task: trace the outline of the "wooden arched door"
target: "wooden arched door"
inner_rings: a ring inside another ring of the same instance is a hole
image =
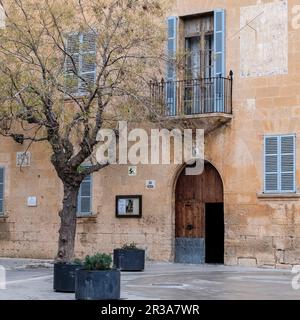
[[[176,235],[175,246],[175,262],[199,264],[204,263],[224,263],[224,220],[223,197],[223,186],[221,178],[217,170],[209,163],[205,163],[205,169],[202,175],[192,176],[185,175],[185,170],[183,170],[178,179],[176,187],[176,202],[175,231]]]

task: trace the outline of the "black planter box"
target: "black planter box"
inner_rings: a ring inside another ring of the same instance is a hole
[[[77,264],[69,264],[55,263],[54,266],[54,272],[53,287],[54,291],[59,292],[64,292],[68,293],[68,292],[72,293],[75,292],[75,276],[76,270],[82,268],[82,266]]]
[[[145,267],[145,250],[137,249],[126,250],[122,249],[115,249],[114,252],[114,266],[118,269],[122,271],[143,271]]]
[[[76,271],[75,284],[75,296],[76,300],[116,300],[120,299],[120,271],[116,270],[98,271],[99,270],[92,271],[81,269]]]

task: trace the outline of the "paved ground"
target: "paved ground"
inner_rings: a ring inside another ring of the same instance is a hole
[[[163,263],[153,263],[147,265],[146,271],[141,273],[122,273],[122,299],[177,299],[181,300],[188,299],[200,300],[209,299],[222,299],[226,300],[235,299],[270,299],[274,300],[285,299],[300,299],[300,290],[293,290],[291,283],[294,276],[290,271],[274,270],[206,265],[200,266]],[[74,299],[74,294],[68,294],[56,293],[52,291],[52,264],[48,261],[21,260],[11,259],[0,259],[0,264],[7,268],[7,290],[0,290],[0,300],[10,299],[33,300],[70,300]]]

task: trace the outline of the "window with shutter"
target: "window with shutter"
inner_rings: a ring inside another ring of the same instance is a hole
[[[1,168],[0,166],[0,215],[3,215],[4,213],[4,168]]]
[[[92,214],[92,177],[93,176],[89,175],[82,181],[79,192],[78,197],[77,215],[80,216],[88,216]]]
[[[295,158],[296,154],[295,147],[296,139],[295,135],[283,135],[281,136],[266,136],[265,139],[264,164],[265,178],[264,189],[265,193],[281,193],[296,192],[296,179]]]
[[[95,83],[96,71],[96,34],[92,32],[86,33],[72,33],[67,36],[67,40],[66,45],[68,56],[65,63],[65,68],[66,90],[68,94],[73,95],[83,95],[88,93],[89,89]]]

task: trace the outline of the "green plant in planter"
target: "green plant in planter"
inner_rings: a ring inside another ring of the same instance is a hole
[[[75,298],[78,300],[115,300],[120,299],[120,287],[121,283],[120,278],[120,271],[112,268],[112,259],[111,255],[103,253],[96,253],[95,255],[86,257],[84,263],[84,267],[76,271],[75,288]]]
[[[98,253],[93,256],[86,256],[84,263],[84,267],[88,270],[111,270],[112,261],[112,257],[110,255],[103,253]]]
[[[137,250],[138,248],[134,242],[130,244],[124,244],[121,249],[124,250]]]

